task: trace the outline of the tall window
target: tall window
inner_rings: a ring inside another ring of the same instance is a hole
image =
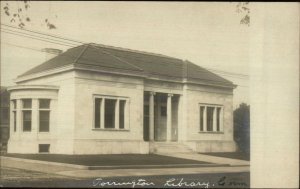
[[[12,100],[12,109],[13,123],[13,127],[15,133],[17,129],[16,122],[16,111],[17,107],[16,100]]]
[[[220,116],[221,112],[221,108],[219,107],[215,110],[217,110],[217,119],[216,117],[217,121],[216,119],[217,123],[217,131],[220,131],[220,122],[221,116],[220,118],[221,114]]]
[[[39,99],[39,132],[49,132],[50,118],[50,99]]]
[[[124,100],[120,100],[119,109],[119,127],[120,129],[124,129],[125,127],[125,105],[126,101]]]
[[[123,98],[111,97],[95,97],[94,102],[94,128],[111,129],[125,129],[126,127],[126,106],[127,100]]]
[[[32,119],[32,109],[31,111],[32,105],[32,100],[30,99],[23,99],[22,102],[22,111],[23,127],[23,131],[25,132],[29,131],[29,132],[31,131]]]
[[[213,118],[214,108],[212,107],[207,107],[207,131],[213,131],[213,120],[214,122]]]
[[[199,113],[200,115],[199,117],[200,131],[205,132],[218,132],[222,131],[222,124],[223,120],[222,113],[222,107],[220,106],[210,105],[206,105],[202,104],[204,105],[200,105]]]
[[[200,131],[203,131],[204,125],[204,113],[205,107],[201,106],[200,109]]]
[[[115,128],[115,112],[116,100],[114,99],[105,99],[105,128]]]
[[[95,119],[95,123],[94,127],[96,128],[100,128],[101,120],[101,107],[102,99],[100,98],[96,98],[95,101],[95,112],[94,110],[95,116],[94,114]]]

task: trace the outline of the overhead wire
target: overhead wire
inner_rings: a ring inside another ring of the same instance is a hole
[[[51,43],[61,45],[72,47],[76,47],[76,44],[70,45],[71,43],[66,42],[40,36],[33,35],[24,33],[17,31],[8,30],[6,27],[5,29],[1,27],[1,31],[5,33],[6,33],[23,37],[25,37],[33,39]],[[50,37],[55,38],[61,39],[66,41],[70,41],[82,44],[88,44],[83,42],[71,39],[68,39],[63,37],[44,33],[30,30],[26,29],[22,29],[12,26],[7,25],[5,24],[1,24],[1,25],[13,28],[20,30],[23,30],[41,35],[45,35]],[[215,69],[207,68],[203,67],[206,69],[215,72],[219,72],[218,75],[220,75],[237,78],[242,79],[246,79],[242,77],[248,77],[247,75],[224,71]],[[20,48],[26,48],[24,46]],[[32,51],[32,48],[28,48],[26,49],[31,49]],[[244,87],[248,87],[246,86],[241,86]]]

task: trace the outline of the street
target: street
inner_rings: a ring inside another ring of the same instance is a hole
[[[159,188],[163,187],[170,188],[250,188],[250,172],[234,173],[227,173],[197,174],[172,175],[154,176],[128,177],[117,177],[95,178],[88,178],[80,179],[62,176],[54,174],[50,174],[20,169],[3,167],[1,169],[1,174],[0,183],[1,187],[78,187],[109,188],[139,188],[143,187],[148,188]]]

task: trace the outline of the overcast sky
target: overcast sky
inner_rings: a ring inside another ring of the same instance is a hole
[[[39,31],[62,36],[80,41],[97,43],[163,54],[187,60],[204,67],[248,75],[249,47],[249,27],[240,24],[241,15],[236,12],[236,3],[230,3],[178,2],[174,3],[168,2],[36,2],[32,1],[27,12],[32,21],[26,27],[27,29]],[[44,53],[32,49],[40,49],[48,47],[65,50],[69,47],[17,36],[1,32],[1,86],[7,86],[14,85],[13,78],[44,61]],[[248,77],[239,78],[234,75],[220,75],[239,85],[234,92],[234,107],[243,102],[249,103]],[[52,31],[46,28],[44,22],[45,17],[58,28]],[[1,23],[11,24],[8,19],[1,9]],[[23,6],[23,2],[9,2],[11,8]],[[12,45],[27,47],[31,49],[17,47]]]

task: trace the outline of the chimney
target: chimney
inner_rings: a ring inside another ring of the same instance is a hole
[[[41,50],[43,51],[41,52],[45,52],[45,61],[47,61],[55,57],[63,52],[63,51],[59,49],[49,48],[45,48]]]

